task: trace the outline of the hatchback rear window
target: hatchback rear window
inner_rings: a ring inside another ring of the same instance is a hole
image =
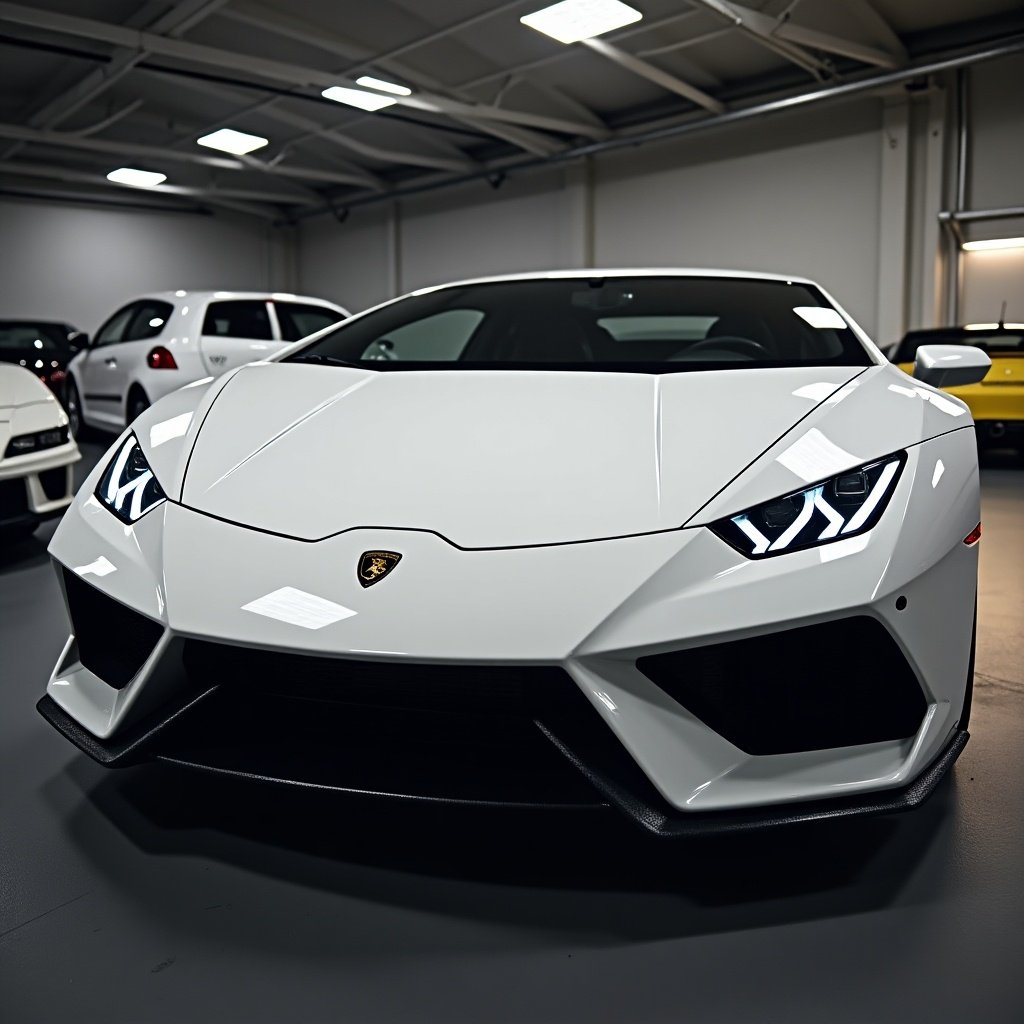
[[[233,337],[257,340],[272,340],[273,336],[266,302],[262,300],[229,300],[210,303],[205,314],[202,334],[209,336]]]

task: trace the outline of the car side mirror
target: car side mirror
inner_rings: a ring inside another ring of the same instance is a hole
[[[68,347],[73,354],[78,354],[91,346],[91,339],[89,335],[83,332],[75,332],[68,337]]]
[[[932,386],[942,388],[961,386],[977,383],[983,380],[991,367],[991,360],[983,350],[975,346],[938,344],[920,346],[917,350],[912,377]]]

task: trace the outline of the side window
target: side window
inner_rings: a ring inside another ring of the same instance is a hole
[[[132,303],[119,310],[104,323],[96,334],[95,345],[99,346],[122,341],[126,326],[135,310],[138,303]]]
[[[291,342],[306,337],[340,321],[343,317],[334,310],[319,306],[289,302],[275,302],[275,307],[278,317],[283,340]]]
[[[370,344],[360,358],[367,360],[457,361],[484,317],[483,311],[468,309],[454,309],[438,313],[395,329]]]
[[[136,309],[126,329],[122,340],[127,341],[144,340],[159,336],[163,330],[174,309],[172,304],[156,300],[143,300],[136,304]]]
[[[210,303],[205,314],[202,333],[207,336],[230,337],[258,340],[272,340],[273,338],[266,302],[262,300],[230,300]]]

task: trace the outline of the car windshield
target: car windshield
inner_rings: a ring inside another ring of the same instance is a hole
[[[413,295],[356,318],[287,357],[285,361],[347,364],[382,370],[423,369],[563,369],[662,373],[694,370],[823,365],[868,366],[872,360],[847,324],[819,290],[807,284],[755,279],[683,276],[594,276],[487,282],[440,288]]]
[[[66,339],[60,330],[56,325],[46,323],[19,321],[0,321],[0,351],[12,351],[35,350],[51,353],[61,353],[66,351],[67,347]]]
[[[901,342],[892,361],[898,363],[909,363],[915,361],[918,348],[923,345],[941,344],[948,345],[972,345],[980,348],[990,355],[1024,355],[1024,331],[1020,331],[992,327],[979,329],[959,328],[909,332]]]

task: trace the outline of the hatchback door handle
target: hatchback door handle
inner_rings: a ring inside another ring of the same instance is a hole
[[[109,358],[105,360],[105,364],[109,367],[117,367],[117,358]]]

